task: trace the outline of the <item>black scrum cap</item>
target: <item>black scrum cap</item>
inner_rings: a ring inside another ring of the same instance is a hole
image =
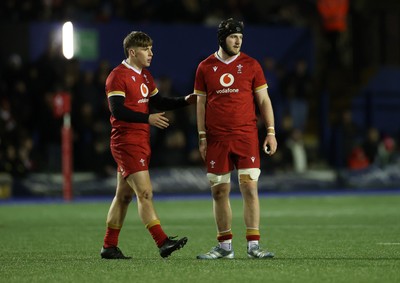
[[[235,33],[239,33],[243,34],[243,31],[244,27],[243,22],[234,20],[233,18],[229,18],[229,19],[223,21],[219,24],[218,29],[218,42],[223,48],[225,44],[225,39],[231,34]]]

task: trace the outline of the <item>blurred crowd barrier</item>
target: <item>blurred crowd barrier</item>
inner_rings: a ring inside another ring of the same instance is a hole
[[[351,170],[310,170],[301,174],[293,172],[285,172],[270,174],[262,173],[259,179],[259,190],[260,194],[277,193],[321,193],[335,191],[341,192],[352,191],[367,192],[371,190],[397,190],[400,186],[399,162],[384,169],[372,166],[364,170],[355,171]],[[155,196],[204,195],[210,195],[210,190],[205,170],[199,167],[173,167],[150,170]],[[10,184],[11,178],[6,179],[0,176],[0,199],[9,199],[13,194],[12,190],[18,190],[17,195],[32,198],[63,198],[63,176],[59,174],[49,174],[35,173],[22,180],[17,181],[12,188]],[[73,177],[73,198],[98,197],[112,197],[115,193],[115,176],[99,178],[93,173],[75,173]],[[237,174],[233,171],[232,178],[232,193],[240,193],[237,181]]]

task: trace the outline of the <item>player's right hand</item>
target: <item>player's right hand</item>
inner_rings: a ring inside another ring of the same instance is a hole
[[[206,139],[202,140],[200,140],[199,143],[199,148],[200,154],[204,162],[206,159],[207,143]]]
[[[165,112],[160,112],[162,113],[158,113],[150,114],[148,120],[150,125],[154,126],[158,128],[163,129],[167,128],[169,125],[169,119],[163,115],[165,115]]]

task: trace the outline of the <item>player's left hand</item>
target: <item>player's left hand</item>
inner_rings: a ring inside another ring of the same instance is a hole
[[[199,95],[193,93],[191,94],[190,94],[186,96],[185,95],[185,100],[190,104],[196,104],[197,100],[197,96]]]
[[[277,148],[277,141],[275,137],[276,136],[268,135],[267,135],[265,139],[263,144],[263,148],[266,154],[271,156],[276,152]]]

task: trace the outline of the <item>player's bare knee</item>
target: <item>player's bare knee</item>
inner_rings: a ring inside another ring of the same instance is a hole
[[[212,196],[215,201],[219,201],[219,200],[228,198],[229,196],[229,189],[224,186],[216,186],[212,187]]]
[[[133,197],[133,193],[129,192],[130,193],[126,192],[123,192],[119,191],[116,196],[117,200],[121,203],[123,204],[127,204],[127,205],[132,201]]]
[[[145,190],[139,193],[137,196],[140,200],[152,200],[153,196],[152,190],[148,189],[149,190]]]
[[[219,200],[225,198],[229,195],[229,191],[230,187],[229,188],[230,178],[230,173],[220,174],[207,173],[207,178],[209,179],[211,187],[213,199],[215,200]]]
[[[133,198],[132,195],[123,195],[121,199],[123,203],[128,204],[132,201]]]
[[[261,172],[260,169],[256,168],[250,168],[246,169],[239,169],[238,172],[238,180],[240,185],[245,184],[252,182],[258,182],[259,177]]]
[[[257,199],[258,199],[258,191],[257,186],[254,186],[250,183],[245,183],[240,186],[240,190],[243,198],[245,201],[253,201]]]

